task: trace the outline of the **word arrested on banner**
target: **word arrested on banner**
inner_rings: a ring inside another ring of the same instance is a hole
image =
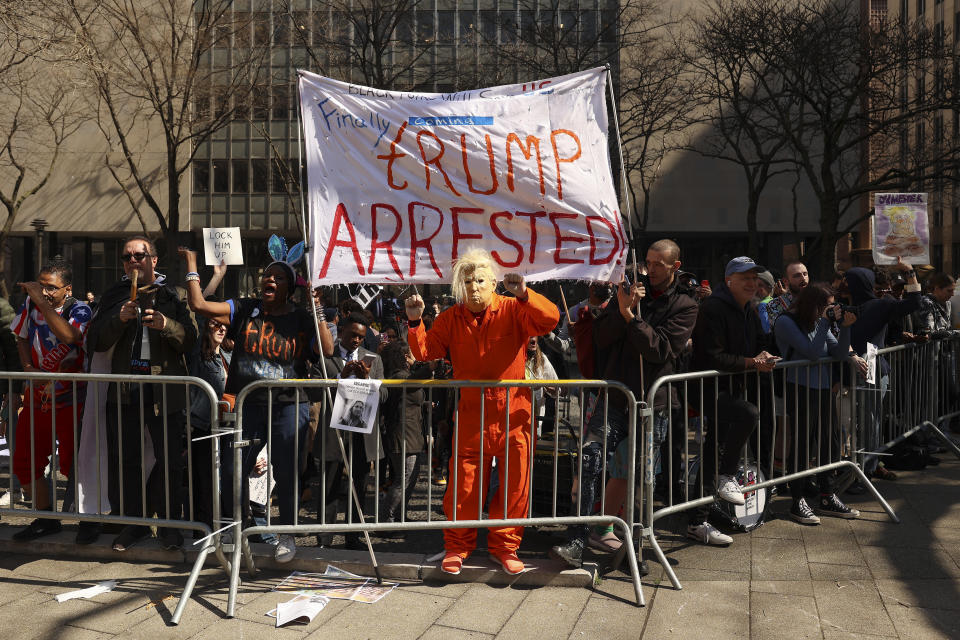
[[[342,259],[352,260],[359,276],[379,274],[386,281],[396,281],[417,276],[420,252],[428,258],[430,267],[439,279],[445,277],[440,263],[449,264],[458,258],[460,246],[465,241],[486,239],[491,233],[496,241],[485,241],[493,257],[504,268],[518,268],[522,263],[535,264],[537,256],[549,251],[549,259],[556,265],[611,265],[618,261],[621,251],[628,243],[618,215],[611,221],[601,216],[558,211],[493,211],[469,207],[455,207],[445,210],[427,203],[413,201],[400,208],[388,203],[372,203],[368,211],[350,212],[342,202],[337,206],[332,224],[332,240],[327,246],[318,278],[325,278],[334,258],[343,269]],[[357,220],[365,214],[372,234],[368,243],[360,241],[356,232]],[[448,227],[452,239],[449,255],[434,245],[434,239]],[[338,252],[337,248],[348,249],[350,253]],[[398,254],[405,263],[402,269]],[[381,255],[381,265],[376,264]]]

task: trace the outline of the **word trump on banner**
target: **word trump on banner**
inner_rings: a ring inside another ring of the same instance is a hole
[[[208,266],[219,265],[222,261],[227,265],[243,265],[243,258],[240,231],[240,227],[230,227],[228,228],[203,228],[205,261]]]
[[[452,262],[469,247],[485,247],[502,268],[523,273],[530,281],[557,278],[620,280],[628,243],[616,200],[609,160],[604,69],[597,69],[536,82],[448,94],[393,92],[349,84],[300,71],[300,94],[307,153],[312,279],[332,283],[449,282]]]

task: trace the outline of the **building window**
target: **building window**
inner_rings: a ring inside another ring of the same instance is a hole
[[[960,243],[954,243],[951,247],[951,255],[952,259],[951,264],[951,271],[956,274],[960,268]]]
[[[283,159],[275,159],[272,165],[272,193],[285,193],[287,190],[287,182],[286,177],[288,174],[288,167]],[[291,192],[293,189],[293,185],[291,185]]]
[[[213,193],[229,193],[229,169],[227,160],[212,160],[213,180]]]
[[[268,190],[268,167],[266,159],[251,159],[252,171],[252,191],[255,193],[266,193]]]
[[[278,84],[272,86],[273,98],[273,120],[286,120],[289,115],[289,109],[290,93],[288,85],[282,84]]]
[[[942,209],[938,208],[933,211],[933,222],[934,226],[939,227],[943,227],[943,213]]]
[[[955,225],[960,225],[960,206],[954,206],[952,210],[952,223]]]
[[[209,193],[210,189],[210,167],[207,160],[198,160],[194,162],[194,177],[193,193]]]
[[[249,190],[249,168],[246,159],[232,159],[233,181],[233,193],[247,193]]]
[[[943,245],[938,243],[931,245],[932,252],[931,259],[932,265],[937,273],[943,271]]]
[[[917,0],[916,5],[916,9],[917,9],[916,13],[918,17],[923,15],[925,11],[925,0]]]

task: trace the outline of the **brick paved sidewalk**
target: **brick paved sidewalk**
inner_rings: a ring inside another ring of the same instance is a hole
[[[960,638],[960,462],[943,454],[943,464],[920,472],[904,472],[897,481],[877,484],[903,521],[893,525],[877,505],[865,499],[849,501],[863,511],[860,520],[825,519],[819,527],[802,527],[785,518],[788,500],[776,500],[774,509],[779,515],[751,534],[739,534],[728,549],[706,548],[664,531],[661,538],[684,588],[676,592],[662,577],[660,566],[651,562],[652,573],[643,581],[647,608],[636,608],[629,579],[620,571],[602,577],[593,587],[541,585],[506,581],[487,566],[483,554],[472,557],[475,578],[500,581],[451,583],[416,578],[432,572],[414,567],[398,589],[374,605],[333,600],[310,625],[274,629],[264,613],[289,596],[269,591],[288,571],[263,570],[256,580],[243,580],[236,619],[225,619],[227,584],[221,569],[211,566],[205,570],[179,627],[167,624],[190,566],[182,563],[183,554],[171,554],[145,544],[138,561],[125,554],[122,562],[106,547],[84,548],[72,546],[73,527],[68,525],[57,540],[34,546],[46,555],[29,554],[9,539],[15,528],[7,519],[0,523],[0,614],[3,638],[105,639],[110,638],[330,638],[494,638],[742,638]],[[54,595],[108,579],[120,580],[116,590],[91,599],[56,603]],[[538,561],[539,582],[555,579],[555,565]],[[358,556],[339,551],[343,564]]]

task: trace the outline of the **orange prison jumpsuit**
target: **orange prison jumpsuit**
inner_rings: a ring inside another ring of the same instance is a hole
[[[503,489],[507,490],[506,518],[526,518],[528,505],[531,401],[528,389],[510,388],[509,448],[505,432],[507,388],[484,389],[482,426],[480,388],[464,388],[460,396],[454,447],[444,504],[445,515],[450,520],[480,519],[480,510],[489,480],[493,458],[497,456],[500,487],[489,506],[489,517],[504,518]],[[524,302],[495,294],[478,325],[475,317],[462,303],[450,308],[437,317],[430,331],[425,331],[422,324],[410,329],[408,338],[414,356],[421,362],[450,356],[455,380],[522,380],[525,376],[525,348],[529,337],[543,335],[554,329],[559,319],[558,307],[541,295],[528,289],[528,300]],[[488,548],[494,554],[517,551],[522,538],[523,526],[489,529]],[[476,529],[444,529],[445,551],[466,557],[476,546]],[[479,486],[481,463],[483,487]],[[502,457],[508,448],[509,461]]]

